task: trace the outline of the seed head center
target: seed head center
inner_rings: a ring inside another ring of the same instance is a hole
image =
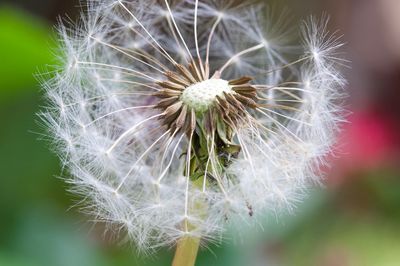
[[[204,112],[208,110],[215,102],[217,96],[223,97],[224,92],[227,93],[234,93],[228,81],[221,79],[209,79],[204,81],[196,83],[186,88],[181,95],[181,99],[183,103],[192,108],[197,112]]]

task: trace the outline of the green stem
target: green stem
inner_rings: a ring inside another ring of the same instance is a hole
[[[177,243],[176,250],[172,266],[194,266],[196,261],[197,256],[201,240],[201,237],[187,236],[183,236]],[[199,167],[201,168],[201,163],[198,157],[198,149],[200,148],[194,145],[190,148],[193,150],[194,157],[190,158],[189,166],[190,167],[189,172],[190,177],[194,176]],[[199,201],[188,207],[190,212],[200,212],[204,207],[202,202]],[[196,230],[195,228],[187,219],[182,226],[188,231]],[[196,186],[201,186],[199,185],[203,183],[203,179],[199,178],[198,180],[193,181]]]
[[[207,138],[204,138],[205,134],[193,135],[193,140],[191,148],[193,152],[193,157],[189,158],[188,167],[190,167],[189,171],[189,177],[193,185],[199,188],[202,188],[208,174],[212,168],[210,165],[207,170],[204,164],[208,162],[210,154],[208,149],[209,145]],[[196,237],[188,235],[189,236],[184,236],[178,241],[172,266],[194,266],[195,264],[201,240],[201,237]],[[192,201],[189,207],[189,212],[195,213],[201,217],[205,218],[208,207],[207,202],[203,199],[198,198],[194,202]],[[197,228],[187,220],[185,220],[183,226],[188,232],[193,231]],[[226,133],[224,133],[224,139],[227,139]],[[184,169],[184,173],[186,173],[188,169]],[[216,145],[212,145],[212,146],[216,149]],[[213,153],[218,153],[215,149]],[[214,138],[210,141],[216,141]],[[233,147],[232,145],[228,145],[229,147]],[[229,152],[227,149],[225,152]]]
[[[181,239],[178,242],[172,266],[194,266],[196,261],[197,256],[200,244],[200,240],[199,238],[189,237],[185,237]]]

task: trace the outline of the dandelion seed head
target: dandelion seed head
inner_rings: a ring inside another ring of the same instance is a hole
[[[64,165],[72,175],[66,179],[71,186],[71,191],[84,197],[83,211],[95,216],[95,221],[103,221],[118,234],[124,234],[144,252],[174,244],[183,236],[195,236],[211,242],[221,239],[227,224],[251,225],[257,223],[264,213],[276,214],[293,210],[304,198],[309,187],[322,181],[321,167],[334,142],[339,123],[343,120],[341,103],[345,82],[339,70],[345,62],[340,53],[341,41],[328,31],[326,16],[319,20],[312,16],[301,28],[304,52],[293,49],[287,12],[277,16],[267,7],[244,1],[154,0],[91,0],[79,22],[73,25],[58,27],[61,43],[59,59],[62,64],[52,80],[42,82],[50,103],[41,116],[51,132],[51,140]],[[299,58],[292,63],[288,58]]]

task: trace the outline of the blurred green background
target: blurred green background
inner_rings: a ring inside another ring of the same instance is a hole
[[[338,147],[340,158],[332,158],[332,167],[327,176],[327,188],[315,190],[305,203],[301,205],[295,214],[279,218],[271,217],[265,219],[263,231],[246,232],[243,239],[202,250],[197,265],[261,266],[265,265],[378,266],[400,266],[400,175],[399,158],[400,144],[400,21],[392,10],[400,9],[396,1],[365,0],[294,1],[286,0],[284,4],[295,10],[299,16],[315,11],[327,10],[332,16],[332,27],[341,28],[346,37],[348,54],[353,63],[346,74],[349,79],[349,101],[348,106],[352,113],[339,141]],[[170,265],[173,250],[165,250],[149,258],[139,257],[131,246],[118,245],[102,234],[101,228],[88,228],[87,218],[71,207],[77,199],[65,192],[66,186],[57,176],[61,171],[57,158],[49,150],[46,142],[41,140],[43,131],[36,122],[36,114],[43,103],[42,94],[34,73],[46,73],[54,62],[52,51],[57,45],[53,26],[58,15],[68,14],[73,18],[79,10],[77,1],[48,0],[44,1],[15,0],[0,3],[0,219],[0,266],[47,266]]]

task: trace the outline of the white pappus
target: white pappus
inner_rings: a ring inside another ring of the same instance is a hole
[[[293,46],[286,16],[271,17],[263,5],[231,0],[95,0],[88,3],[88,9],[77,23],[69,26],[60,26],[59,33],[62,42],[60,60],[62,64],[53,79],[43,82],[50,104],[40,115],[51,132],[56,150],[71,175],[67,180],[72,186],[72,191],[85,199],[85,210],[118,231],[123,232],[143,251],[175,243],[179,239],[188,235],[212,241],[218,239],[230,221],[248,223],[266,212],[276,213],[291,209],[303,198],[309,187],[322,179],[320,168],[326,155],[330,153],[339,124],[343,119],[340,105],[345,81],[338,70],[346,61],[340,57],[339,49],[342,45],[337,37],[329,33],[326,18],[319,20],[312,18],[305,22],[300,30],[304,45]]]

